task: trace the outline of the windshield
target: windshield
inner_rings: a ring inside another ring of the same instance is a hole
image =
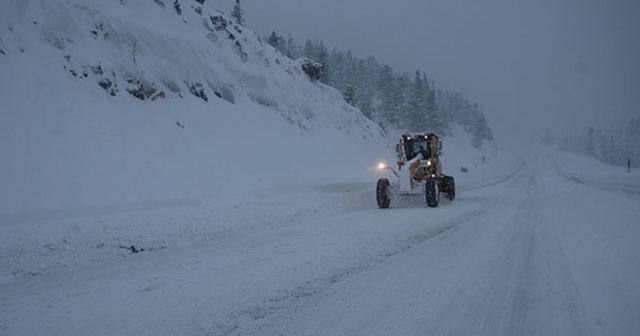
[[[422,139],[420,140],[410,140],[405,142],[405,150],[407,161],[411,160],[417,156],[421,151],[425,152],[427,157],[431,156],[430,155],[430,142]]]

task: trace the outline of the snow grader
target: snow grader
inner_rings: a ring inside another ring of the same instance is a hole
[[[452,201],[455,197],[455,183],[454,178],[443,174],[440,161],[440,157],[442,153],[442,142],[439,136],[433,132],[426,132],[422,133],[403,134],[396,147],[397,163],[397,171],[383,162],[378,165],[379,170],[390,169],[398,180],[392,184],[387,178],[381,178],[377,181],[376,196],[379,208],[389,208],[392,195],[415,195],[424,193],[427,207],[438,207],[441,193],[445,194],[448,199]]]

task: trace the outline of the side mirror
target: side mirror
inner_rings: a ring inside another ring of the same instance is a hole
[[[437,155],[440,156],[442,155],[442,142],[439,138],[436,143],[436,147]]]

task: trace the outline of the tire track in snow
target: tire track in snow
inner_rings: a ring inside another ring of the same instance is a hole
[[[541,210],[535,193],[536,179],[532,177],[518,179],[523,182],[528,179],[528,186],[522,188],[522,193],[514,193],[515,202],[507,203],[514,209],[510,216],[492,225],[493,234],[483,237],[489,241],[504,242],[477,261],[487,268],[471,266],[466,274],[481,280],[475,281],[464,279],[460,285],[462,289],[457,297],[445,307],[432,326],[437,330],[436,335],[470,334],[489,335],[587,335],[581,304],[570,269],[563,252],[559,247],[556,235],[549,223],[540,222],[538,214]]]
[[[348,267],[337,269],[319,278],[308,279],[296,285],[292,289],[282,290],[275,295],[265,297],[258,300],[258,304],[231,313],[220,323],[216,323],[211,329],[211,335],[251,335],[264,333],[272,325],[280,323],[287,324],[292,322],[289,317],[292,311],[296,312],[306,310],[316,305],[322,300],[331,297],[349,287],[352,279],[362,277],[387,263],[392,263],[405,253],[445,234],[488,210],[488,207],[470,213],[457,220],[442,226],[430,227],[424,231],[395,243],[390,246],[369,252],[364,257]]]
[[[324,301],[330,301],[338,293],[349,292],[351,287],[361,279],[365,279],[404,258],[407,252],[414,250],[418,247],[427,246],[429,242],[436,240],[447,240],[443,236],[451,234],[452,230],[456,230],[494,208],[496,204],[487,203],[453,220],[447,220],[444,224],[430,227],[400,241],[389,244],[368,253],[347,267],[336,269],[320,277],[306,280],[292,287],[293,289],[283,290],[276,294],[259,299],[256,304],[231,313],[219,323],[215,324],[211,330],[213,334],[218,334],[222,331],[228,335],[248,335],[268,333],[277,325],[280,331],[284,325],[291,325],[291,315],[296,315],[300,312],[312,309]],[[342,210],[350,213],[360,211],[380,211],[374,204],[373,194],[360,185],[357,190],[349,193],[351,206],[345,206]],[[476,189],[491,187],[507,182],[516,183],[522,178],[516,174],[523,169],[524,163],[514,172],[497,181]],[[384,212],[390,216],[396,216],[415,211],[434,211],[433,209],[410,207],[393,208]],[[340,192],[344,189],[331,186],[325,188],[333,192]]]

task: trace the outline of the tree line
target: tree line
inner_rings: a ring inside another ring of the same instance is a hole
[[[545,144],[554,145],[563,150],[589,155],[607,164],[619,166],[627,166],[630,159],[633,166],[638,167],[640,164],[640,117],[636,117],[629,122],[624,128],[605,130],[591,127],[580,133],[558,137],[547,131],[541,142]]]
[[[323,42],[307,40],[303,45],[296,43],[290,35],[286,38],[273,31],[266,39],[269,44],[286,56],[294,60],[304,57],[321,64],[319,71],[314,72],[314,76],[319,82],[332,86],[341,92],[346,102],[362,111],[364,115],[371,119],[386,129],[404,129],[412,131],[432,130],[443,135],[452,135],[455,124],[459,125],[472,136],[474,146],[480,147],[486,142],[494,139],[484,115],[483,107],[471,102],[460,93],[436,88],[434,81],[429,79],[424,71],[416,70],[414,74],[399,73],[390,66],[381,64],[372,56],[361,58],[355,57],[349,49],[344,53],[333,48],[330,52]]]

